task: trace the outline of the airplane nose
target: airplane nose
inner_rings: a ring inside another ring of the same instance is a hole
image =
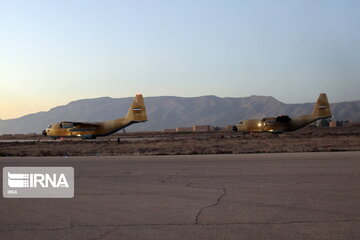
[[[42,135],[47,136],[47,134],[46,130],[43,130],[42,133]]]
[[[236,125],[235,124],[232,128],[233,131],[236,132],[238,131],[238,129]]]

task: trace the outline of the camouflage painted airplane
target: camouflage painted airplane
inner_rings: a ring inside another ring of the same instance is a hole
[[[55,139],[62,137],[80,137],[84,139],[94,139],[100,136],[106,136],[114,133],[132,124],[147,121],[146,111],[143,97],[141,94],[137,94],[134,99],[131,105],[125,118],[121,118],[113,120],[102,122],[91,123],[85,122],[75,122],[65,121],[60,123],[52,124],[45,130],[43,131],[43,135],[51,137]]]
[[[293,131],[301,128],[320,119],[324,119],[332,117],[327,97],[325,93],[321,93],[318,99],[313,108],[313,112],[309,115],[305,115],[294,118],[290,118],[290,117],[286,115],[282,115],[277,117],[269,117],[261,119],[252,119],[248,120],[240,121],[237,125],[233,126],[233,130],[245,133],[260,132],[264,132],[281,133],[287,131]]]

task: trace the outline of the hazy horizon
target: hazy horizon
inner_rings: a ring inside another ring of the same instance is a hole
[[[330,103],[359,100],[360,84],[360,7],[359,1],[249,1],[187,1],[140,1],[63,1],[59,2],[21,1],[6,1],[0,3],[0,63],[2,67],[0,74],[0,119],[11,119],[35,112],[44,111],[79,99],[109,96],[114,98],[131,97],[140,92],[145,96],[170,96],[193,97],[208,95],[223,97],[244,97],[254,95],[271,96],[284,103],[297,103],[314,102],[320,92],[327,92]]]
[[[316,102],[317,96],[312,100],[314,101],[302,102],[284,102],[273,96],[258,95],[254,95],[239,97],[231,97],[225,96],[227,97],[222,97],[214,95],[210,95],[192,96],[185,97],[183,96],[169,96],[171,95],[165,96],[144,96],[146,103],[146,98],[168,97],[188,98],[195,98],[209,96],[213,96],[221,98],[244,98],[253,96],[264,97],[273,97],[277,100],[285,104],[301,104],[312,103]],[[71,102],[75,102],[81,100],[95,99],[102,98],[107,98],[118,99],[118,97],[102,96],[103,97],[85,98],[79,99],[75,99],[65,103],[50,107],[49,109],[42,110],[34,112],[27,113],[23,115],[11,118],[3,119],[0,118],[0,120],[10,120],[18,118],[25,116],[29,114],[35,114],[41,112],[46,112],[56,107],[63,106],[65,106],[71,103]],[[330,104],[336,104],[344,102],[353,102],[351,101],[342,101],[340,102],[330,102]],[[135,96],[128,96],[124,97],[119,97],[122,98],[129,98],[131,99]],[[355,101],[360,101],[360,97],[359,100],[352,100]]]

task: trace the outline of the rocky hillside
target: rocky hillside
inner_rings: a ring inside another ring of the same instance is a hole
[[[149,122],[137,124],[131,126],[127,128],[128,131],[157,130],[161,130],[165,128],[173,128],[181,126],[203,125],[222,126],[230,124],[234,124],[240,120],[252,118],[260,118],[268,116],[276,116],[282,114],[293,116],[311,113],[313,103],[297,104],[286,104],[279,101],[272,97],[264,96],[254,96],[239,98],[221,98],[216,96],[186,97],[160,96],[162,97],[149,97],[145,98]],[[83,121],[92,122],[109,120],[125,116],[133,98],[117,98],[101,97],[103,98],[87,99],[73,101],[66,105],[55,107],[46,112],[42,112],[26,115],[20,118],[5,120],[0,120],[0,134],[13,133],[39,133],[51,123],[63,121]],[[360,101],[355,101],[330,104],[334,117],[340,120],[360,121]]]

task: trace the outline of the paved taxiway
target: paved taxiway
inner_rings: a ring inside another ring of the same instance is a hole
[[[122,157],[82,157],[6,158],[0,158],[0,166],[73,166],[75,170],[75,197],[71,199],[0,199],[0,239],[241,239],[360,239],[360,152],[335,152],[333,153],[314,153],[229,155]]]

